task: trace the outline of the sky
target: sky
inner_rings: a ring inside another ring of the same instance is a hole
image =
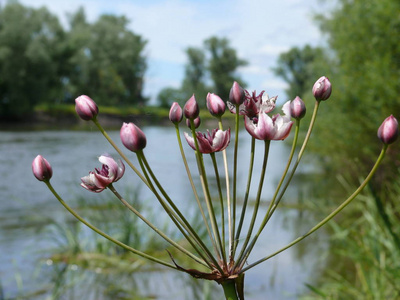
[[[306,44],[319,45],[323,43],[323,38],[317,26],[313,21],[313,15],[321,11],[327,4],[318,0],[183,0],[147,0],[143,1],[133,0],[89,0],[85,1],[81,0],[60,1],[56,0],[19,0],[24,5],[37,8],[43,6],[47,7],[50,11],[58,16],[63,24],[67,24],[66,14],[76,12],[79,7],[84,7],[88,20],[93,23],[101,14],[125,15],[130,21],[129,28],[135,33],[143,36],[148,42],[146,49],[146,55],[148,59],[148,69],[145,76],[144,95],[150,97],[151,103],[155,103],[156,96],[161,89],[168,86],[179,87],[184,75],[184,65],[186,61],[184,50],[188,47],[201,47],[204,40],[212,36],[225,37],[229,39],[232,47],[236,49],[239,57],[248,61],[248,65],[239,69],[238,73],[247,84],[247,90],[264,90],[271,96],[278,95],[278,102],[289,100],[284,93],[285,83],[274,75],[271,68],[275,67],[279,54],[295,46],[301,47]]]

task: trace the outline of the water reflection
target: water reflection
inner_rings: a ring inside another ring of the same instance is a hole
[[[106,152],[117,157],[115,150],[105,142],[103,137],[93,127],[93,131],[83,132],[60,131],[24,132],[2,132],[0,136],[0,162],[7,179],[0,182],[1,197],[0,206],[0,277],[6,298],[12,298],[18,295],[41,291],[46,294],[56,290],[55,285],[59,284],[65,299],[78,299],[70,295],[78,295],[93,285],[89,281],[81,280],[83,276],[93,277],[93,281],[103,281],[98,279],[99,274],[95,270],[83,271],[81,267],[74,269],[72,264],[55,264],[48,260],[52,254],[49,249],[55,247],[56,237],[48,235],[51,224],[68,224],[72,221],[68,214],[53,197],[43,184],[38,183],[31,173],[31,161],[39,152],[53,165],[54,171],[52,182],[65,201],[74,205],[80,204],[75,200],[81,198],[87,203],[95,203],[97,196],[82,189],[79,185],[79,179],[99,164],[96,157]],[[246,275],[246,299],[265,299],[266,295],[271,299],[297,299],[296,295],[305,290],[304,283],[312,281],[316,271],[314,267],[320,263],[318,255],[327,244],[308,240],[249,271]],[[179,149],[175,145],[175,132],[171,128],[159,127],[146,127],[145,131],[148,139],[148,144],[145,153],[150,164],[171,197],[190,218],[198,214],[192,195],[191,189],[179,158]],[[197,281],[183,274],[158,269],[154,272],[121,275],[124,279],[110,274],[101,285],[104,289],[111,288],[116,281],[125,282],[122,286],[131,284],[138,290],[138,297],[157,297],[157,299],[190,299],[201,290],[214,289],[216,285]],[[277,211],[260,238],[249,260],[253,261],[277,250],[308,229],[313,216],[295,209],[286,208]],[[271,145],[270,157],[264,189],[263,199],[271,198],[289,152],[281,141]],[[148,190],[138,186],[138,180],[134,172],[128,172],[115,186],[122,191],[139,191],[139,199],[152,207],[156,225],[162,227],[168,224],[166,217]],[[238,178],[239,182],[246,182],[250,143],[241,143],[239,156],[241,168]],[[262,149],[257,149],[256,156],[255,174],[258,174],[263,154]],[[196,172],[195,160],[190,148],[186,146],[190,168]],[[80,283],[67,292],[64,288],[71,288],[63,280],[69,276],[73,277],[69,280]],[[84,299],[108,299],[103,295],[96,294]],[[120,145],[118,132],[110,132],[111,136]],[[288,197],[297,195],[297,190],[291,187]],[[240,138],[244,141],[248,140],[248,135],[241,134]],[[250,197],[254,197],[257,189],[252,189]],[[205,159],[206,164],[211,165],[211,160]],[[81,215],[86,215],[87,211],[83,211]]]

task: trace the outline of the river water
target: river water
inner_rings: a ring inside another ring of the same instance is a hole
[[[49,262],[50,248],[54,247],[54,243],[45,232],[47,227],[55,221],[61,224],[70,219],[68,213],[58,202],[42,183],[37,181],[32,174],[31,163],[34,157],[39,154],[43,155],[53,166],[52,184],[65,201],[72,203],[78,197],[84,197],[90,200],[99,195],[88,192],[79,186],[80,177],[87,175],[90,170],[100,166],[97,157],[106,152],[117,158],[116,151],[110,146],[94,126],[90,131],[0,131],[0,162],[3,178],[0,182],[0,281],[2,289],[0,298],[12,299],[20,295],[51,290],[52,282],[46,269],[53,267]],[[319,267],[323,261],[321,257],[328,245],[322,232],[318,234],[318,242],[311,236],[311,242],[303,242],[268,261],[246,272],[246,299],[297,299],[298,295],[306,291],[305,283],[311,283],[318,277]],[[190,215],[196,212],[191,190],[181,160],[174,129],[170,127],[153,126],[143,128],[148,140],[145,154],[155,173],[176,204]],[[275,213],[249,259],[250,263],[279,249],[311,227],[312,215],[294,208],[283,208]],[[182,279],[182,274],[175,280],[175,273],[168,271],[151,275],[157,279],[157,284],[143,285],[142,295],[152,294],[157,299],[187,299],[187,282],[197,280],[188,278]],[[266,178],[264,182],[261,212],[266,210],[266,200],[272,196],[286,162],[289,150],[283,142],[272,142],[271,146]],[[247,176],[250,144],[250,140],[246,132],[241,132],[240,137],[238,187],[239,195],[243,195]],[[126,175],[114,186],[122,191],[127,188],[137,187],[140,191],[140,198],[150,203],[157,202],[146,187],[139,187],[139,178],[127,167]],[[263,155],[263,143],[259,142],[256,153],[255,175],[260,173]],[[192,151],[183,140],[185,149],[193,174],[197,170]],[[290,187],[288,191],[288,198],[294,199],[300,191],[300,187]],[[49,292],[44,292],[30,299],[52,299]],[[118,131],[111,131],[110,134],[120,147]],[[210,160],[205,156],[207,171],[212,172]],[[232,158],[233,143],[228,152],[228,158]],[[255,198],[256,190],[252,189],[250,198]],[[86,299],[103,299],[98,295]],[[134,160],[134,154],[125,152]],[[258,175],[254,179],[254,183],[258,182]],[[75,272],[79,273],[82,269],[76,268]],[[154,210],[160,210],[155,203]]]

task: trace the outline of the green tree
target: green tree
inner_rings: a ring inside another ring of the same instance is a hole
[[[310,86],[315,80],[315,74],[319,74],[324,67],[320,65],[321,61],[325,60],[325,53],[321,47],[314,48],[308,45],[307,45],[302,48],[295,47],[284,53],[280,54],[277,64],[277,67],[273,69],[276,75],[280,76],[288,83],[288,87],[285,92],[290,99],[294,99],[297,95],[302,98],[310,91]]]
[[[194,93],[200,106],[205,106],[206,102],[205,100],[208,92],[212,92],[217,94],[224,100],[228,99],[230,89],[234,81],[238,81],[243,88],[246,85],[237,73],[238,68],[247,64],[245,60],[238,58],[236,51],[229,45],[229,41],[225,38],[212,37],[204,41],[204,48],[198,48],[190,47],[185,51],[188,61],[185,66],[185,74],[180,88],[176,89],[168,88],[162,90],[159,94],[157,98],[160,105],[169,105],[177,99],[167,101],[166,97],[170,95],[179,96],[183,97],[183,103],[190,98]]]
[[[142,95],[143,85],[143,77],[146,70],[146,59],[143,53],[146,43],[142,37],[133,33],[127,27],[128,21],[124,16],[119,17],[110,15],[103,15],[93,24],[88,24],[82,8],[74,15],[70,16],[71,30],[69,34],[69,38],[72,46],[75,50],[75,53],[71,60],[74,66],[70,79],[70,86],[71,94],[85,93],[94,96],[99,104],[112,105],[144,104],[146,100]]]
[[[225,38],[211,37],[204,42],[205,47],[208,52],[210,57],[208,63],[207,68],[213,83],[214,92],[219,95],[223,99],[228,99],[230,89],[234,81],[240,81],[241,85],[245,85],[236,72],[239,67],[247,65],[247,61],[238,58],[236,51],[229,45],[229,41]]]
[[[190,98],[193,93],[195,94],[197,99],[205,99],[208,92],[208,88],[206,84],[207,75],[206,62],[206,56],[204,50],[197,48],[190,47],[185,51],[188,57],[188,61],[185,66],[185,76],[183,81],[181,90],[182,90],[185,101]]]
[[[0,9],[0,115],[4,118],[12,118],[23,115],[31,111],[34,105],[40,102],[50,102],[54,99],[62,97],[61,89],[62,85],[61,77],[64,53],[64,46],[63,41],[65,33],[56,16],[52,15],[46,8],[34,9],[25,7],[17,2],[11,2]]]

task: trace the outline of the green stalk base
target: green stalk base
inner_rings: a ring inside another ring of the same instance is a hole
[[[227,280],[221,284],[224,290],[224,293],[226,300],[239,300],[238,295],[236,289],[236,285],[234,280]]]

